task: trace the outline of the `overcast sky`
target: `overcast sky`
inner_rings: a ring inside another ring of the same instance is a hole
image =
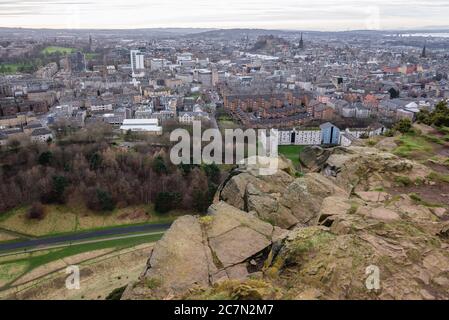
[[[212,28],[261,28],[315,30],[384,29],[401,29],[434,26],[449,26],[449,0],[295,0],[127,0],[0,0],[0,27],[91,28],[197,27]]]

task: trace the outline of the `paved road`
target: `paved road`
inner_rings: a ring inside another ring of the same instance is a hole
[[[165,230],[170,227],[170,223],[165,224],[150,224],[131,226],[119,227],[94,231],[89,231],[72,234],[43,238],[20,241],[0,244],[0,252],[4,251],[25,249],[23,248],[32,249],[41,246],[48,246],[57,244],[68,243],[83,240],[89,240],[100,237],[124,235],[131,233],[141,233],[155,231]]]

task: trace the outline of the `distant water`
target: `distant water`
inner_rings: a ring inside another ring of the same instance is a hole
[[[409,33],[407,34],[399,34],[403,37],[422,37],[445,38],[449,38],[449,33]],[[395,36],[398,34],[390,34],[387,36]]]

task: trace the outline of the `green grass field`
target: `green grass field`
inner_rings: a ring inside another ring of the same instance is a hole
[[[418,158],[422,157],[427,158],[432,156],[433,147],[430,141],[424,137],[413,133],[407,133],[409,134],[404,134],[399,137],[397,141],[398,145],[399,145],[394,151],[395,154],[402,157],[409,158],[411,157]]]
[[[77,50],[74,48],[66,47],[52,46],[48,46],[41,51],[43,54],[48,55],[57,53],[64,54],[69,54],[74,52]]]
[[[299,165],[299,156],[300,152],[304,149],[304,146],[296,145],[286,145],[282,146],[279,146],[278,149],[279,154],[283,154],[286,158],[290,159],[295,167]]]
[[[86,53],[85,56],[86,60],[92,60],[98,57],[98,54],[96,53]]]
[[[23,69],[28,70],[33,68],[33,65],[30,63],[2,63],[4,64],[0,64],[0,74],[14,74],[20,71],[20,69]]]

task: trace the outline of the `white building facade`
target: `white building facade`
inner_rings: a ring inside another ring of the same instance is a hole
[[[144,63],[144,54],[142,53],[138,50],[131,50],[130,52],[131,68],[133,73],[137,71],[138,70],[142,70],[145,68]]]
[[[279,145],[321,145],[321,130],[318,128],[304,129],[294,129],[286,131],[279,131]]]

